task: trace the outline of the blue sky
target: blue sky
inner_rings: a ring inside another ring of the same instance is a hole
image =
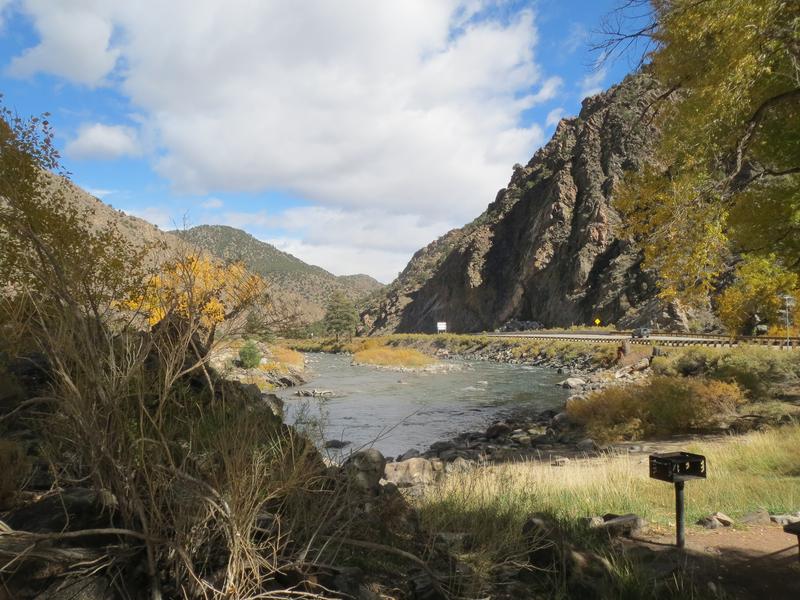
[[[403,268],[413,252],[441,234],[476,217],[508,181],[513,163],[524,163],[551,135],[560,117],[578,114],[581,99],[622,79],[631,66],[621,60],[596,71],[588,45],[592,32],[619,0],[540,0],[536,1],[454,0],[256,2],[207,0],[140,0],[0,0],[0,87],[5,104],[24,116],[50,111],[65,165],[74,181],[108,203],[163,227],[217,223],[233,225],[336,274],[366,272],[387,283]]]

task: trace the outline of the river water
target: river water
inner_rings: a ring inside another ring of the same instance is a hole
[[[401,372],[351,365],[351,357],[343,354],[307,354],[309,383],[302,387],[282,390],[279,394],[286,403],[287,421],[292,422],[321,423],[325,440],[345,440],[353,443],[344,449],[345,453],[372,445],[388,456],[394,457],[412,448],[423,450],[436,441],[450,438],[462,432],[482,429],[495,420],[509,414],[529,411],[535,413],[547,409],[560,409],[567,396],[567,391],[555,385],[565,377],[550,369],[488,362],[447,361],[454,363],[454,369],[444,372]],[[328,399],[301,398],[294,395],[298,389],[332,390],[337,395]]]

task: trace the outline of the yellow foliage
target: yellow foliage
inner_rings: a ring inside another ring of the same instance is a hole
[[[379,366],[414,368],[421,368],[432,365],[436,362],[433,358],[417,350],[409,348],[396,348],[381,346],[383,347],[369,347],[359,351],[354,354],[354,362],[364,364]]]
[[[154,325],[170,314],[193,320],[197,319],[202,326],[208,328],[220,323],[243,307],[251,303],[264,293],[266,286],[261,278],[248,272],[242,263],[225,264],[200,255],[190,254],[165,265],[161,272],[150,279],[143,294],[123,303],[128,309],[140,311],[146,315],[150,324]]]
[[[304,365],[304,357],[301,353],[282,346],[270,347],[269,351],[275,361],[281,364],[291,366],[297,368],[302,368]]]
[[[784,306],[783,294],[797,295],[798,276],[780,265],[773,254],[766,257],[749,257],[736,268],[736,281],[721,294],[718,300],[718,312],[721,320],[732,334],[740,333],[751,334],[746,327],[755,325],[755,315],[773,325],[780,324],[780,311]]]

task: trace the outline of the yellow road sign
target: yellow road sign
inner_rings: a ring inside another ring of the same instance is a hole
[[[602,323],[601,322],[600,318],[596,318],[594,321],[594,323],[597,327],[598,326]]]

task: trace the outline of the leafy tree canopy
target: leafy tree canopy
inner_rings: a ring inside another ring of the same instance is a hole
[[[143,257],[149,248],[133,246],[112,224],[96,228],[87,226],[92,211],[79,209],[68,201],[65,194],[67,180],[59,175],[59,156],[52,143],[53,133],[46,116],[23,119],[4,107],[0,107],[0,244],[0,287],[8,296],[23,293],[40,297],[56,298],[71,305],[76,310],[98,317],[107,312],[113,299],[129,294],[140,285],[145,273]]]
[[[774,262],[774,269],[800,272],[800,3],[781,0],[629,0],[622,9],[632,10],[649,6],[651,21],[633,34],[615,30],[605,45],[607,52],[626,46],[632,37],[647,38],[651,45],[645,60],[667,91],[648,117],[660,121],[663,133],[654,163],[639,173],[628,175],[618,191],[618,205],[627,216],[629,232],[643,241],[647,265],[659,271],[663,296],[704,302],[733,257],[744,252]]]
[[[773,331],[780,328],[781,320],[781,310],[785,308],[785,302],[783,296],[791,293],[797,288],[798,275],[776,264],[773,256],[766,257],[746,257],[744,261],[738,265],[735,272],[736,278],[735,282],[724,290],[718,299],[718,311],[720,319],[731,333],[752,334],[755,326],[762,323],[771,324]]]

